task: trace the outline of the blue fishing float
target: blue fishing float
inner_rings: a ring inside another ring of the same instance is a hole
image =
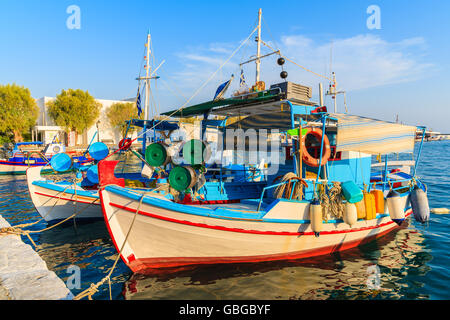
[[[72,166],[72,159],[68,154],[64,153],[61,153],[57,154],[51,158],[50,163],[51,167],[57,172],[62,172],[70,170]]]
[[[92,165],[86,172],[86,177],[88,181],[94,184],[98,184],[99,182],[98,173],[98,169],[97,165]]]
[[[95,160],[99,161],[104,159],[108,156],[109,152],[108,148],[105,143],[100,142],[96,142],[90,146],[89,151],[88,151],[90,156]]]

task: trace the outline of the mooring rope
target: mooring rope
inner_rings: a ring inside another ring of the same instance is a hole
[[[80,179],[75,178],[70,181],[72,183],[67,185],[67,187],[57,193],[56,195],[60,194],[60,196],[58,197],[53,205],[47,213],[38,220],[32,223],[20,224],[13,227],[19,228],[23,228],[31,226],[36,224],[45,219],[52,211],[56,206],[56,205],[61,199],[63,195],[69,188],[73,186],[76,193],[76,189],[77,183],[81,181],[81,179]],[[77,200],[77,196],[75,192],[75,201]]]
[[[99,199],[95,199],[80,211],[77,212],[77,205],[74,209],[75,213],[70,216],[57,223],[43,229],[37,230],[24,230],[23,228],[31,226],[41,221],[53,210],[57,203],[61,198],[63,193],[72,185],[68,185],[64,190],[60,192],[61,196],[57,199],[52,207],[46,214],[46,215],[39,220],[32,223],[22,224],[9,227],[1,228],[0,231],[0,235],[22,235],[27,236],[30,241],[37,250],[37,246],[31,237],[31,234],[39,233],[47,231],[52,229],[62,224],[84,212],[89,206],[95,203]],[[75,197],[74,201],[77,203],[76,183],[74,181],[73,185],[75,185]]]
[[[76,300],[80,300],[86,297],[91,301],[93,295],[98,292],[98,288],[102,285],[107,281],[109,285],[109,290],[110,300],[112,300],[111,283],[111,276],[118,262],[119,261],[128,238],[131,232],[132,228],[140,210],[143,200],[145,196],[145,193],[142,193],[142,195],[130,226],[117,257],[112,267],[106,276],[101,280],[95,284],[91,284],[89,288],[83,291],[73,298]],[[104,188],[107,186],[103,187]]]

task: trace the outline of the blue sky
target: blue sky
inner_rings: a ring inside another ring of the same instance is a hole
[[[123,99],[135,96],[137,87],[136,79],[142,60],[147,31],[151,32],[156,63],[166,60],[159,73],[162,79],[157,84],[157,102],[160,112],[180,107],[238,46],[249,34],[255,25],[258,7],[263,9],[263,40],[278,46],[286,56],[318,73],[329,76],[331,47],[333,55],[332,65],[337,74],[340,89],[347,91],[349,112],[393,121],[397,113],[404,123],[425,125],[434,130],[450,133],[450,83],[449,79],[450,27],[450,0],[412,1],[397,0],[313,1],[227,1],[226,5],[218,1],[132,1],[74,0],[66,1],[0,0],[0,84],[15,83],[28,87],[34,97],[55,96],[63,89],[76,88],[87,90],[98,99]],[[212,98],[218,85],[240,71],[237,64],[255,53],[255,45],[253,41],[241,49],[230,61],[191,102],[196,103]],[[312,86],[316,101],[318,82],[328,86],[327,80],[314,76],[287,62],[285,68],[289,74],[288,80]],[[268,84],[279,82],[279,68],[274,57],[263,60],[262,79]],[[381,30],[368,30],[366,22],[368,5],[378,5],[381,12]],[[81,30],[69,30],[65,24],[70,15],[65,11],[69,5],[77,5],[81,11]],[[254,79],[254,65],[248,65],[244,70],[249,83]],[[326,104],[332,106],[331,100],[326,100]]]

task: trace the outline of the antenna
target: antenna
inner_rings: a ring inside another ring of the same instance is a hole
[[[334,112],[337,113],[337,99],[336,99],[338,94],[343,94],[344,96],[344,100],[345,112],[348,112],[346,100],[346,91],[338,91],[337,88],[337,84],[335,72],[332,72],[332,81],[329,86],[329,90],[327,91],[326,95],[330,95],[334,101]]]
[[[330,50],[330,72],[332,75],[333,71],[332,64],[333,48],[333,40],[331,41]]]

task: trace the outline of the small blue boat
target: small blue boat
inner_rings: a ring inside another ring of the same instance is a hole
[[[0,159],[0,175],[25,175],[28,167],[42,167],[47,165],[53,156],[57,154],[64,153],[66,150],[64,145],[57,143],[51,143],[45,146],[45,148],[40,148],[44,143],[37,141],[35,142],[20,142],[15,144],[10,156],[6,159]],[[87,158],[83,156],[73,156],[72,159],[75,162],[84,163],[89,162]],[[47,173],[52,172],[52,168],[45,168],[42,173]]]

